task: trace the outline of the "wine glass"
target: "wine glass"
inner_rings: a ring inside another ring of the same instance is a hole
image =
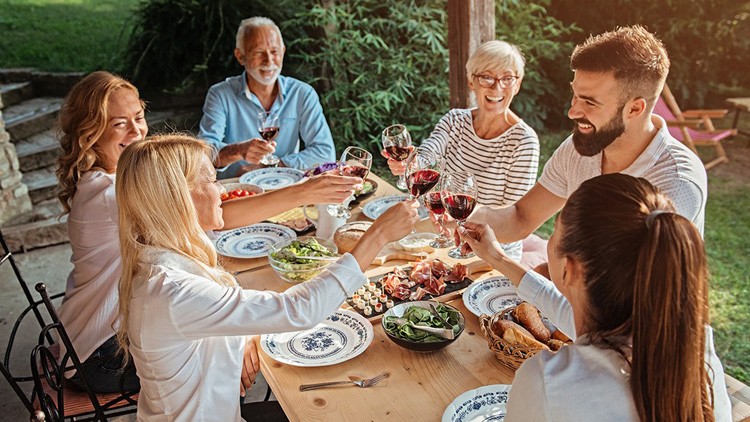
[[[452,240],[444,234],[445,229],[444,224],[445,213],[445,208],[442,202],[441,193],[445,182],[445,178],[442,178],[435,187],[422,196],[422,200],[425,206],[434,217],[439,228],[439,236],[432,242],[429,244],[434,248],[445,248],[452,245]]]
[[[338,170],[340,175],[345,176],[354,176],[359,177],[364,181],[370,169],[372,162],[372,155],[367,151],[361,148],[350,146],[345,149],[338,164]],[[347,204],[353,199],[353,195],[346,200],[344,204],[328,205],[327,210],[334,217],[347,219],[351,217],[351,213],[348,209]]]
[[[275,113],[263,111],[258,114],[259,124],[258,129],[262,138],[267,142],[273,141],[279,133],[279,116]],[[280,160],[280,158],[272,153],[268,153],[261,158],[260,163],[265,165],[274,166],[278,164]]]
[[[395,124],[384,129],[381,136],[383,146],[390,158],[391,158],[397,161],[402,161],[406,160],[411,152],[411,137],[407,128],[401,124]],[[396,187],[402,190],[406,190],[407,188],[404,172],[399,177]]]
[[[443,161],[442,157],[431,151],[422,147],[415,149],[408,159],[405,172],[406,176],[406,183],[410,193],[410,199],[417,198],[431,189],[437,184],[440,179],[440,172],[442,171]]]
[[[445,180],[442,185],[441,196],[443,205],[447,213],[456,220],[459,226],[463,226],[464,222],[470,215],[475,208],[478,189],[475,177],[472,173],[462,171],[460,172],[452,172],[443,176]],[[458,259],[469,258],[475,256],[473,252],[466,255],[461,254],[461,245],[448,251],[448,256]]]

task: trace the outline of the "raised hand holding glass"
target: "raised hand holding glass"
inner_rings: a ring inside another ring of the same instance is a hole
[[[475,208],[478,189],[475,177],[471,172],[461,172],[444,173],[441,194],[442,202],[446,212],[457,221],[459,226],[463,226],[464,222],[468,218]],[[448,256],[458,259],[469,258],[475,256],[473,252],[466,255],[461,254],[461,248],[459,246],[448,251]]]
[[[391,158],[397,161],[402,161],[406,160],[411,152],[411,137],[407,128],[401,124],[395,124],[384,129],[381,136],[383,147]],[[397,187],[402,190],[406,190],[407,186],[403,172],[399,177],[397,184]]]
[[[338,167],[339,174],[343,176],[353,176],[360,177],[364,181],[368,174],[372,163],[372,155],[367,151],[361,148],[355,147],[347,147],[341,157]],[[353,195],[346,200],[344,204],[332,205],[328,205],[327,209],[330,215],[340,218],[350,218],[351,214],[347,207],[348,203],[353,199]]]
[[[427,149],[421,147],[415,149],[407,161],[405,174],[407,175],[406,180],[407,186],[411,195],[411,199],[417,198],[428,191],[437,184],[440,179],[440,172],[442,171],[443,161],[442,157]]]
[[[269,142],[274,141],[279,132],[279,116],[275,113],[263,111],[258,116],[259,121],[258,130],[264,141]],[[281,158],[271,153],[265,155],[261,158],[260,163],[266,165],[274,166],[278,164]]]

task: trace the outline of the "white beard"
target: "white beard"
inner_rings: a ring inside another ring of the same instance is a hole
[[[269,77],[265,77],[260,73],[261,69],[259,68],[253,68],[248,72],[251,77],[257,82],[262,85],[274,85],[281,71],[281,67],[275,67],[275,66],[271,69],[275,70],[273,74]],[[263,69],[266,70],[271,70],[269,69]]]

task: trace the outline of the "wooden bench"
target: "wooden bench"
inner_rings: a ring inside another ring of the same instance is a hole
[[[750,387],[726,374],[725,378],[727,387],[732,405],[732,409],[733,421],[738,422],[750,422]]]

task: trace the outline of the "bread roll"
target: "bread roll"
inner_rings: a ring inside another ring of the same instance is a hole
[[[340,254],[351,252],[372,223],[368,222],[356,222],[342,225],[334,234],[333,240],[337,247]]]
[[[559,329],[554,331],[551,335],[552,339],[558,340],[564,343],[569,343],[573,341],[568,337],[560,330]]]
[[[503,339],[512,344],[518,344],[529,347],[545,349],[549,350],[548,346],[538,341],[526,330],[516,324],[516,326],[512,326],[505,330],[503,335]]]
[[[527,302],[523,302],[516,307],[514,311],[514,316],[517,321],[533,335],[533,337],[541,342],[546,343],[551,338],[551,334],[548,328],[544,324],[537,308]]]
[[[565,342],[555,339],[551,339],[547,341],[547,344],[551,350],[556,351],[558,350],[565,345]]]

